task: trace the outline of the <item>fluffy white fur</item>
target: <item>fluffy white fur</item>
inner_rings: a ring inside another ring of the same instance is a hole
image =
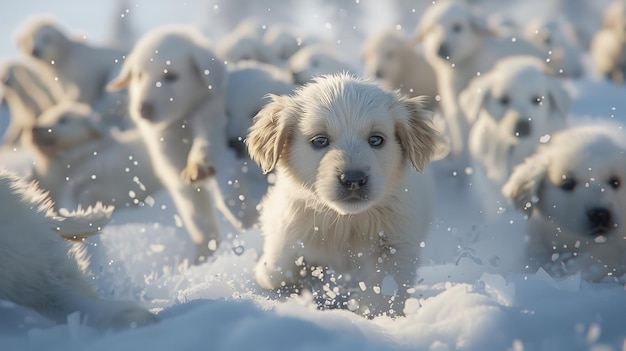
[[[257,218],[255,206],[246,206],[247,192],[245,182],[240,182],[241,176],[240,162],[233,151],[227,147],[225,104],[227,77],[226,67],[221,59],[216,57],[210,45],[200,33],[188,27],[166,26],[147,33],[140,39],[125,61],[120,75],[109,84],[110,89],[120,89],[128,86],[130,115],[143,135],[156,174],[171,195],[186,229],[197,246],[197,259],[203,259],[214,252],[220,239],[214,206],[214,197],[219,208],[235,225],[250,226]],[[210,179],[211,189],[207,188],[202,180]]]
[[[457,166],[462,168],[467,166],[467,137],[470,125],[458,108],[458,95],[467,86],[471,79],[488,71],[496,61],[503,57],[522,54],[540,57],[544,56],[541,50],[520,38],[497,37],[489,27],[485,17],[477,14],[475,9],[464,2],[451,0],[437,2],[425,11],[416,30],[415,41],[422,44],[424,55],[435,71],[438,85],[438,91],[441,98],[439,106],[446,123],[446,130],[450,139],[451,153]]]
[[[284,24],[274,24],[267,29],[262,38],[263,42],[271,56],[273,62],[277,64],[286,63],[290,57],[294,55],[304,44],[304,39],[300,32],[294,27]]]
[[[256,116],[246,142],[251,156],[266,171],[276,170],[276,181],[262,201],[260,223],[265,242],[254,271],[257,283],[263,288],[274,289],[306,286],[308,281],[333,276],[331,283],[353,289],[352,300],[341,306],[368,315],[387,313],[401,314],[404,301],[415,282],[419,253],[419,243],[424,239],[431,220],[433,201],[431,177],[412,169],[422,170],[435,152],[435,131],[431,126],[430,113],[423,109],[422,100],[417,98],[409,100],[372,82],[343,75],[321,76],[289,96],[272,96],[272,101]],[[384,291],[389,280],[396,285],[398,291]]]
[[[111,131],[98,120],[98,115],[87,105],[70,102],[65,102],[51,108],[43,114],[29,131],[28,145],[33,151],[35,158],[32,175],[54,200],[57,208],[74,208],[79,205],[88,206],[100,202],[106,205],[114,205],[118,208],[137,204],[159,188],[160,184],[155,175],[141,135],[135,130],[120,132]]]
[[[581,273],[584,278],[591,280],[600,280],[607,277],[619,277],[626,273],[626,238],[624,232],[626,209],[626,188],[624,184],[626,177],[626,138],[620,125],[595,124],[575,127],[556,133],[548,144],[539,148],[537,152],[516,168],[503,188],[503,192],[521,210],[526,211],[529,217],[527,224],[528,245],[526,249],[530,267],[542,266],[555,274]]]
[[[548,65],[556,74],[563,77],[576,78],[582,76],[584,72],[582,61],[582,51],[579,49],[573,27],[568,22],[554,18],[535,18],[526,25],[523,32],[524,38],[537,45],[545,51]]]
[[[365,75],[380,79],[384,87],[390,89],[398,89],[404,94],[410,97],[421,96],[429,96],[429,104],[434,104],[437,93],[437,85],[435,72],[428,62],[424,58],[420,48],[413,48],[408,40],[397,30],[389,30],[374,34],[367,38],[362,49],[362,56]]]
[[[344,72],[349,72],[353,74],[357,73],[356,69],[339,57],[327,44],[317,43],[303,48],[296,52],[288,61],[288,66],[292,73],[296,84],[304,84],[311,81],[314,77],[328,74],[332,74]]]
[[[626,60],[626,0],[614,0],[605,10],[602,27],[593,37],[590,44],[590,52],[592,60],[596,69],[599,74],[608,78],[618,84],[622,84],[625,82]]]
[[[79,312],[83,323],[97,327],[117,329],[142,325],[157,322],[157,317],[135,303],[131,302],[104,300],[96,293],[95,289],[83,274],[82,270],[87,266],[86,256],[78,243],[73,244],[63,239],[79,239],[93,234],[108,222],[112,209],[98,206],[63,216],[53,212],[49,198],[35,184],[25,182],[16,175],[4,170],[0,170],[0,199],[2,206],[0,213],[0,268],[0,299],[7,300],[32,309],[56,322],[65,323],[68,314]]]
[[[18,142],[22,136],[27,135],[23,131],[28,131],[35,124],[37,119],[44,111],[58,103],[62,94],[59,87],[53,84],[49,81],[44,81],[40,75],[32,68],[28,64],[17,62],[7,62],[0,69],[0,83],[2,86],[3,96],[9,108],[11,116],[10,123],[2,139],[2,143],[12,144]]]
[[[123,60],[124,52],[114,49],[93,46],[81,40],[72,38],[64,32],[55,20],[45,17],[37,17],[27,21],[17,33],[17,47],[25,54],[34,59],[41,71],[59,82],[69,98],[76,101],[93,105],[101,102],[106,94],[105,87],[108,81],[115,75]]]

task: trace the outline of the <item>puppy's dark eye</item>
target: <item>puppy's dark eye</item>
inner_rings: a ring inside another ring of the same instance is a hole
[[[458,23],[457,23],[452,26],[452,31],[456,33],[458,33],[462,31],[463,27],[463,25]]]
[[[377,135],[373,135],[369,137],[368,142],[370,146],[377,148],[381,147],[384,143],[384,138],[381,136]]]
[[[610,178],[608,184],[614,189],[618,189],[621,185],[621,179],[618,177],[614,176]]]
[[[567,179],[564,179],[560,186],[561,189],[568,192],[573,191],[577,184],[577,182],[573,179],[565,178]]]
[[[167,82],[175,82],[177,79],[178,81],[178,74],[174,73],[176,72],[167,71],[169,72],[165,72],[163,76],[163,80]]]
[[[503,95],[499,100],[500,104],[502,104],[504,106],[508,106],[510,102],[510,99],[508,95]]]
[[[329,145],[329,141],[327,137],[321,136],[317,136],[311,140],[311,143],[314,148],[319,149],[326,147]]]
[[[543,101],[543,97],[539,96],[533,96],[531,99],[531,103],[535,105],[541,105],[542,101]]]
[[[60,118],[57,123],[61,125],[66,123],[69,122],[69,118],[66,116],[64,116]]]

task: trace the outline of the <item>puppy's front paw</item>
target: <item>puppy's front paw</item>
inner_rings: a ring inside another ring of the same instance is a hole
[[[195,162],[188,162],[186,166],[181,173],[181,177],[185,182],[190,183],[206,179],[215,175],[216,171],[212,164],[207,163]]]

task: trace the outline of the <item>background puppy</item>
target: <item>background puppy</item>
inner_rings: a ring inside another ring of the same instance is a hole
[[[544,49],[548,58],[546,61],[549,67],[558,75],[564,77],[577,78],[582,76],[584,72],[583,64],[581,59],[582,53],[577,43],[574,28],[568,22],[554,18],[537,18],[527,24],[523,34],[526,39]]]
[[[9,62],[0,67],[0,83],[2,86],[3,96],[10,110],[10,123],[2,138],[2,144],[13,144],[20,140],[21,137],[27,134],[23,132],[28,130],[34,126],[38,117],[45,111],[59,102],[62,94],[59,87],[43,80],[36,71],[24,63],[18,62]]]
[[[463,91],[460,97],[461,108],[466,117],[472,124],[469,136],[469,149],[473,160],[486,171],[486,176],[500,186],[505,182],[513,167],[533,152],[542,137],[565,127],[570,105],[570,97],[560,82],[541,61],[532,57],[517,56],[500,60],[493,69],[472,81],[468,88]]]
[[[257,218],[255,206],[247,207],[242,199],[247,198],[245,183],[239,182],[241,171],[235,153],[227,147],[225,104],[227,73],[222,60],[215,56],[209,44],[200,34],[191,28],[167,26],[148,33],[140,39],[125,61],[120,75],[109,84],[110,89],[129,87],[129,107],[131,116],[143,135],[157,176],[172,196],[186,229],[197,246],[197,260],[205,259],[216,249],[220,239],[214,209],[213,196],[217,196],[216,203],[227,217],[238,226],[250,226]],[[217,172],[219,186],[213,186],[213,192],[198,182],[213,177]],[[232,205],[235,214],[231,213],[226,204]]]
[[[435,152],[435,131],[430,125],[430,115],[423,107],[420,99],[406,100],[397,93],[385,90],[377,84],[343,75],[318,77],[291,96],[275,96],[256,117],[246,141],[252,158],[266,171],[276,170],[276,182],[262,201],[260,224],[265,239],[262,256],[258,260],[254,273],[258,284],[267,289],[286,287],[299,289],[310,280],[339,277],[334,283],[352,289],[352,302],[341,306],[369,316],[381,313],[401,314],[408,290],[415,282],[419,244],[426,234],[432,212],[432,190],[429,176],[415,172],[410,167],[421,171]],[[395,283],[397,292],[386,290],[383,281]]]
[[[581,272],[585,279],[600,280],[608,276],[619,277],[626,273],[626,240],[623,229],[626,212],[626,189],[623,184],[626,177],[626,139],[620,126],[601,124],[579,126],[556,133],[548,144],[540,148],[522,164],[516,168],[502,190],[505,196],[513,201],[518,208],[528,213],[528,243],[527,252],[531,266],[542,266],[557,274]]]
[[[434,70],[424,58],[422,52],[411,46],[408,40],[396,30],[389,30],[378,33],[367,38],[362,51],[364,74],[381,80],[384,86],[389,89],[399,89],[404,94],[410,97],[425,95],[429,97],[428,103],[434,106],[437,90],[437,84]]]
[[[227,133],[230,146],[235,148],[239,158],[248,158],[248,154],[245,146],[244,141],[253,118],[269,100],[268,93],[280,95],[291,93],[296,87],[289,73],[272,65],[249,61],[234,65],[229,65],[227,94],[226,95]]]
[[[303,48],[296,52],[288,61],[288,66],[293,75],[295,83],[300,84],[304,84],[311,81],[313,77],[344,72],[349,72],[353,74],[357,73],[355,68],[346,62],[336,53],[329,47],[325,44],[321,43],[317,43]]]
[[[39,182],[40,186],[49,192],[57,208],[74,208],[79,205],[88,206],[100,202],[120,208],[138,203],[161,187],[155,175],[141,135],[135,130],[112,132],[99,121],[99,117],[89,106],[72,102],[65,102],[51,108],[42,115],[31,129],[28,144],[31,148],[35,157],[32,177]]]
[[[126,97],[124,93],[112,93],[105,91],[106,84],[117,74],[125,55],[123,51],[111,48],[93,46],[81,40],[72,38],[62,31],[56,21],[50,18],[35,18],[28,21],[19,31],[17,37],[18,48],[25,54],[36,62],[40,74],[44,75],[50,80],[58,81],[63,89],[64,99],[85,103],[90,105],[104,116],[113,116],[118,117],[124,115],[126,111]],[[106,121],[117,126],[126,127],[124,118],[113,118]]]
[[[516,55],[529,55],[541,58],[545,56],[541,50],[520,38],[513,39],[495,35],[488,25],[485,17],[477,13],[476,9],[465,3],[452,0],[448,1],[439,1],[425,11],[419,24],[416,29],[415,42],[422,44],[424,55],[435,71],[438,85],[438,92],[441,98],[438,106],[446,123],[446,130],[449,136],[454,164],[462,169],[468,166],[467,139],[470,125],[459,110],[458,99],[460,92],[466,88],[471,79],[489,70],[496,61],[504,57]]]
[[[2,207],[0,214],[0,223],[2,230],[0,239],[0,298],[35,310],[39,313],[57,322],[64,323],[69,313],[81,312],[81,320],[88,325],[105,328],[122,328],[139,326],[156,322],[158,318],[135,303],[105,300],[98,296],[94,288],[81,271],[87,264],[85,256],[80,247],[63,239],[79,239],[91,235],[107,222],[113,209],[98,206],[69,214],[68,217],[57,215],[52,209],[50,200],[45,193],[33,184],[25,182],[12,173],[0,169],[0,200]]]
[[[609,79],[618,84],[622,84],[625,82],[626,60],[626,0],[613,0],[605,10],[603,18],[602,28],[596,32],[591,41],[590,48],[591,57],[597,71],[600,75]]]

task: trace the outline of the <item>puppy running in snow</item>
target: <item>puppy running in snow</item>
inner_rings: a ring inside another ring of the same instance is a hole
[[[255,118],[246,140],[251,157],[266,171],[276,170],[276,181],[263,200],[260,221],[265,241],[262,254],[255,268],[255,278],[260,286],[267,289],[291,288],[300,289],[309,281],[331,277],[332,282],[352,289],[349,299],[342,307],[370,316],[383,313],[400,314],[411,287],[415,283],[419,246],[429,227],[433,204],[431,178],[410,168],[421,171],[434,154],[436,133],[432,127],[430,113],[423,109],[422,99],[405,99],[397,93],[385,90],[375,83],[341,74],[319,77],[290,96],[275,96]],[[332,300],[335,294],[332,288],[326,295]],[[385,289],[391,285],[396,291]]]
[[[34,309],[42,315],[60,323],[65,322],[68,314],[80,311],[82,321],[91,326],[116,329],[153,323],[157,321],[157,317],[135,303],[129,302],[105,300],[98,296],[95,289],[82,273],[88,263],[82,250],[80,244],[73,244],[63,239],[74,240],[84,238],[93,234],[108,222],[112,208],[105,208],[99,205],[62,216],[55,213],[52,209],[52,203],[44,192],[34,184],[23,181],[17,175],[0,169],[0,201],[3,207],[0,216],[0,299],[11,301],[19,305]]]
[[[257,214],[254,206],[246,206],[247,192],[244,182],[240,182],[242,161],[236,160],[235,152],[227,147],[225,97],[227,77],[226,68],[222,60],[215,56],[210,45],[202,35],[186,27],[165,26],[152,31],[140,39],[125,61],[119,76],[108,85],[109,89],[129,88],[129,110],[131,117],[142,134],[157,176],[171,195],[184,225],[197,247],[197,261],[202,261],[214,252],[220,239],[213,199],[223,214],[236,226],[247,227],[256,221]],[[199,181],[211,179],[211,190]]]

